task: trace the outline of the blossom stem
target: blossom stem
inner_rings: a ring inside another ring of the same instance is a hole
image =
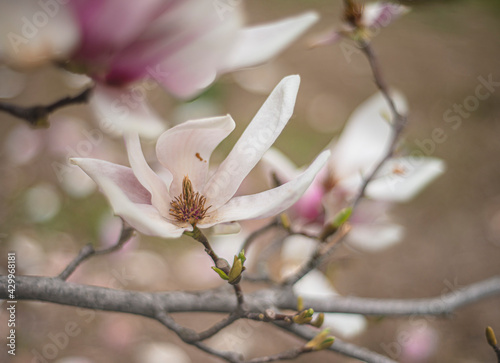
[[[229,269],[228,268],[225,272],[225,268],[219,267],[218,264],[220,264],[220,259],[219,257],[212,248],[208,240],[208,239],[201,231],[198,227],[194,226],[193,231],[191,232],[185,232],[185,234],[191,237],[202,244],[204,247],[206,252],[212,259],[215,265],[223,270],[224,272],[229,273]]]
[[[228,263],[225,259],[220,258],[215,252],[211,246],[207,237],[202,233],[200,229],[194,226],[192,232],[185,232],[185,234],[202,243],[205,248],[206,253],[210,256],[214,263],[216,267],[224,271],[228,276],[230,272],[230,267]],[[239,283],[235,283],[237,284],[233,284],[237,300],[238,305],[237,309],[241,310],[245,310],[244,301],[244,297],[243,292]]]

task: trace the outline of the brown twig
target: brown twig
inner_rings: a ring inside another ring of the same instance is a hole
[[[69,96],[48,105],[39,105],[28,107],[19,106],[4,102],[0,102],[0,110],[10,114],[11,115],[24,120],[34,127],[44,127],[48,126],[47,118],[49,114],[61,108],[69,105],[87,102],[94,87],[89,87],[78,94],[74,96]]]
[[[69,265],[56,277],[62,280],[67,280],[69,277],[76,269],[81,263],[92,256],[101,255],[111,253],[121,248],[126,242],[130,240],[134,232],[134,229],[125,224],[122,220],[122,229],[118,241],[112,246],[108,248],[100,250],[95,250],[92,244],[88,244],[83,247],[75,259],[71,261]]]
[[[350,226],[347,224],[342,225],[331,240],[327,243],[322,243],[318,245],[312,257],[293,275],[289,277],[282,282],[282,285],[287,286],[292,286],[301,279],[308,273],[319,266],[327,258],[328,258],[340,244],[347,235],[350,230]]]
[[[407,116],[399,112],[394,101],[382,76],[378,62],[373,49],[370,43],[362,40],[358,42],[362,51],[368,59],[374,78],[375,83],[386,100],[393,115],[392,126],[392,134],[389,146],[387,151],[383,158],[378,163],[372,171],[365,177],[362,185],[352,204],[353,208],[356,207],[359,202],[363,197],[367,187],[371,180],[373,179],[380,169],[393,155],[397,146],[400,136],[404,129],[407,123]]]
[[[215,252],[211,246],[207,237],[202,233],[200,229],[195,226],[192,232],[185,232],[185,234],[191,237],[203,245],[207,254],[211,257],[216,267],[222,270],[227,275],[229,275],[230,271],[229,263],[224,259],[220,258]],[[244,295],[241,287],[238,282],[232,284],[234,288],[235,293],[237,300],[237,310],[245,310],[244,299]]]

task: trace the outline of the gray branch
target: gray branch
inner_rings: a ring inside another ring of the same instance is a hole
[[[236,298],[230,287],[197,292],[146,292],[126,291],[78,284],[65,281],[58,278],[44,277],[17,276],[15,296],[17,300],[35,300],[92,309],[133,314],[151,318],[176,331],[182,339],[210,353],[212,349],[192,337],[197,335],[206,338],[204,332],[200,333],[179,328],[167,314],[181,312],[198,312],[233,313],[237,306]],[[349,313],[368,315],[402,316],[409,315],[446,315],[463,306],[500,294],[500,275],[433,298],[419,299],[376,299],[353,297],[338,297],[328,300],[304,299],[304,305],[318,312]],[[249,311],[263,312],[267,309],[296,309],[296,297],[290,288],[282,289],[276,287],[262,290],[246,295],[246,301]],[[337,340],[329,349],[366,362],[378,362],[391,363],[391,359],[354,345]],[[311,339],[316,332],[308,326],[286,325],[280,324],[280,327],[288,330],[296,335],[305,339]],[[0,299],[8,299],[8,278],[0,275]],[[228,352],[211,352],[230,362],[238,361],[238,357]],[[223,320],[220,327],[228,326]],[[208,338],[211,334],[210,328],[206,333]]]

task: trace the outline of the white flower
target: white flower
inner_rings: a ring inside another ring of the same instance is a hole
[[[352,113],[339,139],[334,141],[331,146],[332,155],[324,169],[320,172],[304,195],[293,207],[294,214],[306,223],[317,223],[330,222],[340,210],[348,206],[359,190],[366,175],[372,171],[388,151],[391,140],[390,109],[381,93],[377,93],[362,104]],[[445,166],[442,160],[431,157],[399,157],[390,159],[379,171],[366,189],[365,194],[368,200],[363,200],[350,219],[353,228],[349,235],[349,241],[358,248],[374,250],[390,246],[402,238],[403,228],[389,220],[385,212],[390,202],[405,202],[411,199],[433,180],[444,172]],[[277,150],[271,149],[264,155],[263,160],[267,169],[275,173],[280,181],[285,182],[296,176],[300,171],[293,163]],[[406,105],[404,99],[396,93],[394,99],[400,112],[406,113]]]
[[[208,162],[214,149],[236,127],[233,118],[227,116],[188,121],[164,132],[158,140],[156,149],[158,160],[164,169],[155,173],[145,161],[137,134],[126,134],[126,144],[131,168],[126,167],[95,159],[73,159],[100,187],[109,200],[114,212],[142,233],[169,238],[178,237],[185,231],[192,231],[195,225],[200,228],[207,228],[219,223],[273,216],[288,208],[297,201],[313,180],[316,174],[325,164],[329,156],[329,151],[321,153],[308,169],[289,182],[276,188],[252,195],[234,197],[242,181],[276,139],[292,115],[300,80],[299,76],[289,76],[282,80],[270,95],[224,161],[210,176]]]

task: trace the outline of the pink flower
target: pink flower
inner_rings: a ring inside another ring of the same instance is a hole
[[[184,98],[192,97],[211,84],[219,74],[262,63],[280,52],[317,20],[317,15],[311,12],[274,23],[243,29],[241,6],[234,5],[227,9],[221,9],[214,1],[198,0],[155,0],[135,1],[113,0],[71,0],[70,3],[81,29],[82,40],[73,58],[75,63],[83,65],[92,77],[104,83],[121,86],[140,79],[153,78],[174,95]]]
[[[330,151],[323,152],[305,171],[289,182],[279,187],[256,194],[245,196],[234,196],[242,181],[280,134],[292,114],[300,80],[299,76],[290,76],[283,79],[268,98],[224,161],[213,173],[209,174],[208,162],[214,149],[235,127],[234,121],[228,116],[188,121],[168,130],[159,137],[156,148],[158,160],[164,168],[156,173],[146,163],[137,134],[126,134],[126,144],[131,168],[95,159],[71,159],[80,167],[100,186],[115,212],[141,233],[169,238],[178,237],[185,231],[192,231],[195,225],[200,228],[207,228],[220,223],[273,216],[288,208],[300,198],[329,157]]]

